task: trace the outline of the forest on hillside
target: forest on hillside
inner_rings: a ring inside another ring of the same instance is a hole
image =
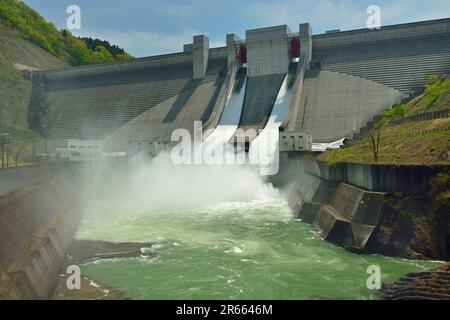
[[[133,57],[117,46],[105,41],[98,39],[74,37],[68,29],[58,30],[54,24],[48,22],[34,10],[21,1],[17,0],[0,0],[0,21],[9,26],[20,31],[26,39],[34,43],[46,51],[54,55],[64,61],[74,66],[79,65],[92,64],[133,59]]]

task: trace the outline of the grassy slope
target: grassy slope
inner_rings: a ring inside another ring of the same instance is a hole
[[[381,130],[380,157],[378,163],[383,164],[423,164],[427,165],[436,164],[450,164],[450,131],[432,132],[402,137],[397,137],[391,138],[388,136],[397,135],[403,135],[423,130],[427,130],[439,128],[450,128],[450,118],[430,121],[410,122],[394,126],[385,125]],[[423,94],[415,98],[403,106],[404,116],[410,116],[416,114],[431,111],[435,111],[450,108],[450,75],[432,79],[425,89]],[[329,151],[316,157],[331,164],[339,162],[370,163],[375,163],[372,151],[371,142],[369,137],[344,149]]]
[[[450,153],[450,131],[434,132],[399,138],[387,139],[386,136],[394,134],[403,134],[421,130],[426,130],[436,128],[450,128],[450,119],[439,119],[431,121],[413,122],[407,123],[392,127],[385,127],[382,131],[380,149],[380,155],[379,164],[450,164],[449,151]],[[370,163],[375,163],[373,157],[370,139],[365,139],[344,149],[329,151],[318,156],[318,159],[325,161],[331,164],[339,162]]]
[[[425,89],[423,94],[415,98],[407,104],[406,109],[406,116],[432,111],[436,111],[444,109],[450,108],[450,75],[440,77],[432,77],[429,84]]]
[[[52,55],[46,52],[32,43],[24,39],[21,34],[0,23],[0,121],[0,127],[7,128],[16,126],[26,128],[27,126],[27,112],[31,88],[31,82],[24,77],[23,72],[18,70],[14,67],[13,63],[24,65],[39,69],[49,69],[69,66]]]
[[[0,22],[0,60],[9,62],[22,64],[40,69],[49,69],[68,66],[69,65],[56,57],[40,48],[36,45],[27,40],[24,39],[22,34],[18,31],[13,30]]]
[[[0,133],[8,132],[13,134],[15,145],[10,145],[7,147],[12,147],[20,145],[28,144],[38,136],[35,132],[29,129],[27,120],[28,108],[32,85],[30,81],[25,78],[23,71],[17,70],[13,64],[19,64],[42,70],[67,67],[68,65],[36,45],[24,39],[22,34],[0,23]],[[12,158],[8,164],[14,165],[15,161]],[[21,158],[18,162],[23,164],[26,160]]]

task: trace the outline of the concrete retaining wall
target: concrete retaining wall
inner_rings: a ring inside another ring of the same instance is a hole
[[[58,276],[79,221],[80,205],[86,201],[86,196],[89,192],[85,186],[94,185],[99,168],[95,168],[96,164],[66,163],[68,164],[48,164],[40,176],[43,180],[31,186],[20,189],[0,198],[0,299],[46,299],[50,298],[57,280]],[[26,178],[27,170],[39,170],[39,165],[34,168],[20,168]]]
[[[293,212],[295,217],[306,223],[311,224],[320,232],[323,238],[346,248],[359,251],[364,250],[370,237],[380,225],[385,203],[385,193],[401,192],[408,194],[418,194],[425,193],[429,188],[429,179],[439,171],[441,167],[371,165],[355,164],[340,164],[330,167],[322,162],[300,159],[296,161],[295,173],[297,177],[295,182],[289,189],[289,205]],[[286,170],[293,174],[290,168]]]
[[[297,173],[297,182],[292,186],[290,191],[289,206],[293,210],[295,218],[299,219],[305,223],[312,224],[321,234],[323,238],[344,247],[363,251],[369,238],[379,223],[385,194],[368,191],[343,183],[335,181],[331,181],[309,173],[300,166],[299,167]]]
[[[306,223],[311,224],[320,232],[323,238],[346,248],[360,251],[367,250],[366,245],[373,233],[379,229],[385,204],[385,194],[399,192],[412,195],[425,193],[429,189],[430,179],[443,168],[439,167],[371,165],[344,163],[329,167],[323,162],[313,161],[291,156],[295,161],[295,169],[290,165],[285,167],[290,176],[297,175],[295,183],[289,189],[289,205],[293,212],[295,217]]]
[[[45,179],[48,179],[60,173],[72,164],[66,163],[53,163],[51,164],[38,164],[34,165],[0,169],[0,197],[17,190],[31,186]]]
[[[429,187],[430,179],[434,174],[440,170],[441,166],[406,166],[384,165],[376,165],[349,163],[342,163],[331,166],[327,166],[324,162],[305,161],[307,164],[307,172],[328,180],[345,182],[349,184],[363,188],[367,190],[383,192],[400,192],[410,194],[420,194],[426,192]]]
[[[299,219],[306,223],[313,223],[322,205],[326,204],[328,200],[332,198],[336,190],[338,183],[322,179],[306,172],[300,167],[296,173],[298,176],[296,183],[291,188],[290,192],[289,205],[294,212],[295,218]]]
[[[12,266],[8,269],[0,286],[0,299],[50,299],[57,281],[62,266],[66,258],[66,254],[70,247],[74,233],[79,223],[79,217],[75,209],[71,209],[75,211],[63,211],[57,214],[45,230],[36,238],[30,243],[27,249]]]

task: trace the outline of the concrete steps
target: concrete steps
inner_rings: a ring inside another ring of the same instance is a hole
[[[382,193],[370,192],[354,187],[344,183],[340,183],[331,201],[321,207],[313,224],[316,229],[320,231],[323,238],[332,242],[348,248],[363,250],[371,234],[379,223],[384,196]]]
[[[293,210],[295,218],[300,220],[305,223],[313,224],[321,207],[327,200],[332,198],[337,187],[337,183],[330,181],[326,181],[303,171],[296,173],[300,175],[298,183],[294,186],[289,199],[289,207]]]

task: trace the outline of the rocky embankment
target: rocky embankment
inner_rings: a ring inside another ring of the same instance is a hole
[[[419,272],[408,273],[397,281],[392,284],[384,285],[381,292],[384,299],[391,300],[450,300],[450,263],[444,266],[436,269]]]
[[[385,196],[383,212],[379,226],[367,243],[367,252],[393,256],[398,256],[410,259],[427,259],[449,261],[450,257],[450,170],[441,171],[431,178],[429,187],[426,193],[415,195],[390,194]]]

